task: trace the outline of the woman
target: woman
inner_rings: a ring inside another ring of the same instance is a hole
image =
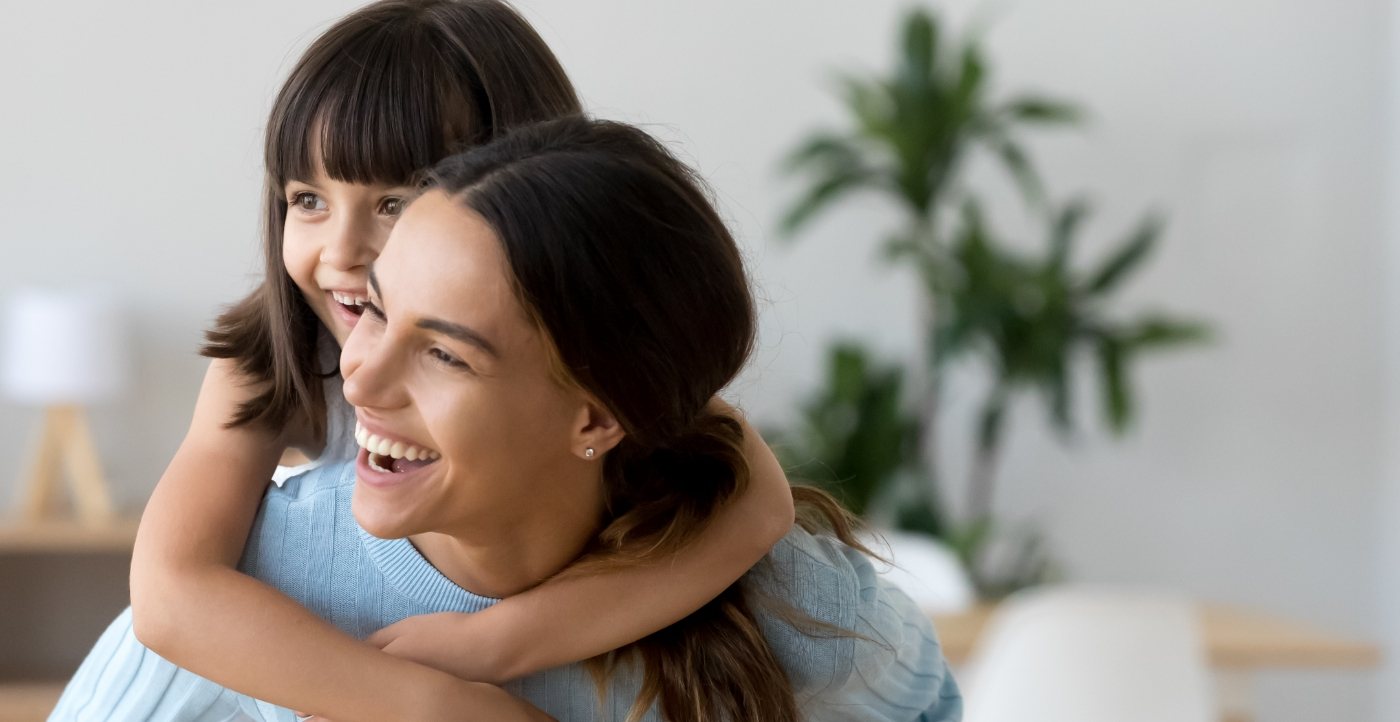
[[[561,573],[589,574],[604,566],[647,565],[690,540],[748,481],[740,427],[706,403],[739,372],[753,344],[754,310],[737,248],[690,172],[645,134],[624,125],[570,118],[530,127],[437,166],[434,184],[407,209],[374,266],[366,314],[347,340],[341,362],[346,397],[356,408],[361,451],[354,467],[320,469],[268,493],[242,567],[297,599],[343,630],[360,637],[408,615],[480,609]],[[827,497],[799,489],[799,512],[829,535],[796,529],[749,575],[693,616],[591,664],[555,668],[508,685],[506,689],[560,720],[947,720],[960,718],[960,700],[927,621],[904,595],[880,583],[850,537],[846,517]],[[261,719],[289,718],[290,713],[227,692],[144,653],[119,619],[84,664],[54,714],[57,719],[214,718],[240,711]],[[462,711],[434,702],[404,712],[404,718],[462,718]],[[537,711],[504,699],[488,719],[530,719]],[[314,507],[330,526],[300,529]],[[567,565],[590,552],[591,566]]]

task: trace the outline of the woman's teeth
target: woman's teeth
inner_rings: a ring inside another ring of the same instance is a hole
[[[357,422],[355,432],[355,438],[359,446],[370,452],[371,454],[410,461],[437,461],[441,455],[436,451],[400,442],[390,441],[367,431]],[[371,464],[375,463],[371,456]]]
[[[365,305],[368,301],[367,297],[358,296],[335,291],[331,291],[331,295],[336,302],[346,306],[361,307]]]

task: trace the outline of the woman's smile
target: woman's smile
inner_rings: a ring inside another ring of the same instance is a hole
[[[432,465],[441,458],[441,453],[422,445],[396,438],[381,430],[367,428],[362,422],[357,422],[355,432],[356,443],[362,448],[357,463],[363,479],[368,483],[380,487],[404,484],[417,478],[419,472]]]

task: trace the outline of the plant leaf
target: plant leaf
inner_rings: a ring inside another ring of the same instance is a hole
[[[1047,265],[1052,274],[1058,275],[1064,272],[1071,254],[1074,237],[1080,225],[1088,215],[1090,210],[1088,201],[1081,197],[1066,204],[1054,220],[1049,241],[1050,250]]]
[[[1145,259],[1151,250],[1162,227],[1162,222],[1155,216],[1148,216],[1120,247],[1107,259],[1089,281],[1086,288],[1087,293],[1091,295],[1101,295],[1111,291]]]
[[[1119,338],[1127,350],[1134,351],[1144,349],[1203,342],[1210,338],[1210,329],[1208,325],[1198,322],[1178,320],[1159,315],[1153,315],[1144,318],[1131,325],[1126,331],[1120,332]]]
[[[1105,412],[1111,429],[1119,435],[1127,429],[1132,414],[1131,401],[1124,374],[1124,351],[1118,339],[1112,336],[1105,335],[1100,337],[1098,348]]]
[[[991,536],[995,528],[993,520],[989,517],[981,517],[953,529],[946,541],[951,549],[959,558],[967,570],[976,567],[977,556],[983,549],[986,542]]]
[[[855,190],[878,186],[875,175],[864,168],[847,168],[833,169],[825,176],[812,185],[808,189],[792,206],[780,222],[780,233],[790,237],[820,211],[824,210],[839,198]]]
[[[841,88],[846,107],[856,119],[860,134],[878,140],[889,136],[892,128],[891,114],[895,104],[886,85],[878,80],[861,78],[856,76],[842,74],[836,79]]]
[[[1006,396],[1002,388],[994,390],[983,406],[979,414],[977,441],[979,449],[985,452],[993,452],[999,445],[1004,425],[1006,405]]]
[[[1068,348],[1063,348],[1046,371],[1044,381],[1051,418],[1054,427],[1063,435],[1067,435],[1073,430],[1071,376],[1064,356]]]
[[[973,109],[980,97],[980,93],[985,75],[985,66],[981,58],[980,50],[975,43],[969,43],[963,50],[953,108],[957,124],[974,117]]]
[[[1076,105],[1041,97],[1027,96],[1013,100],[1004,106],[1000,114],[1013,120],[1031,124],[1049,125],[1054,124],[1079,124],[1083,119],[1082,111]]]
[[[808,167],[829,168],[843,168],[863,165],[862,155],[851,138],[832,134],[816,134],[783,159],[781,168],[788,173],[798,172]]]
[[[931,85],[932,73],[937,61],[938,39],[938,28],[934,19],[926,10],[918,9],[910,13],[905,20],[901,60],[899,68],[900,82],[911,88],[925,88]]]
[[[1044,190],[1039,178],[1033,168],[1029,159],[1021,148],[1012,141],[1003,139],[994,146],[997,153],[1019,187],[1025,199],[1033,206],[1038,207],[1044,202]]]

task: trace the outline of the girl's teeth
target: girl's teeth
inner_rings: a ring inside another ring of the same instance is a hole
[[[367,431],[357,423],[354,436],[358,445],[376,455],[412,461],[421,460],[436,460],[441,457],[437,452],[401,442],[387,440]],[[381,468],[375,465],[376,470]]]
[[[352,306],[362,306],[367,303],[368,299],[364,297],[351,295],[332,291],[333,300],[343,305]]]

